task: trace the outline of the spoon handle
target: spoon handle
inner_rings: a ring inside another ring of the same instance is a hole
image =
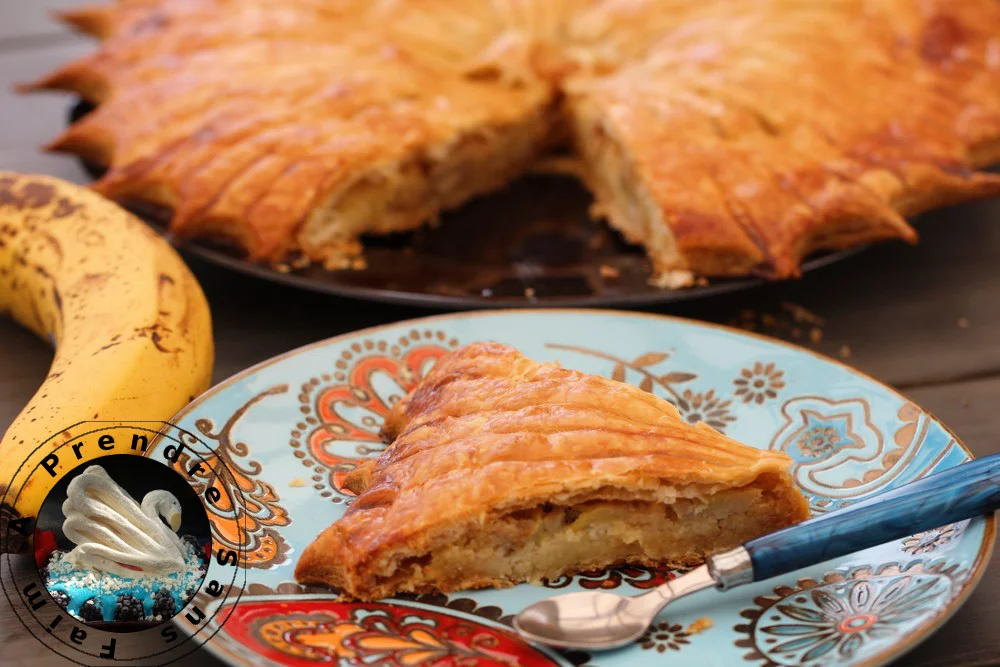
[[[995,511],[1000,507],[1000,454],[996,454],[954,467],[884,493],[879,494],[842,509],[753,540],[744,544],[752,562],[754,582],[763,580],[837,557],[958,521]]]

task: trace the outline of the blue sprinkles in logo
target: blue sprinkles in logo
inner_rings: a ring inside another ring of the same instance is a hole
[[[48,565],[45,585],[55,601],[74,617],[87,622],[136,621],[158,621],[165,620],[184,607],[199,587],[205,571],[205,564],[192,542],[185,540],[185,570],[157,577],[137,572],[135,577],[107,573],[95,570],[78,568],[69,562],[61,552],[54,553]]]

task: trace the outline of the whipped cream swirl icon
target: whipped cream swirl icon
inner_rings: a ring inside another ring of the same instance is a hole
[[[162,575],[185,570],[185,546],[176,533],[181,523],[181,507],[176,497],[165,490],[150,491],[139,504],[98,465],[92,465],[70,482],[62,510],[65,517],[63,531],[67,538],[78,545],[64,557],[77,567],[88,568],[125,576],[135,576],[137,571]]]

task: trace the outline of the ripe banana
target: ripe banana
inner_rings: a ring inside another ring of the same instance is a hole
[[[34,516],[54,482],[48,475],[32,475],[26,485],[19,466],[34,467],[57,445],[80,434],[64,430],[84,420],[136,421],[168,420],[209,386],[214,354],[209,307],[199,285],[175,251],[151,229],[115,204],[86,189],[53,178],[0,172],[0,310],[56,346],[54,361],[43,384],[0,441],[0,495],[8,491],[4,507],[0,508],[0,530],[12,516]],[[11,541],[7,551],[22,550]],[[59,437],[39,447],[48,438]]]

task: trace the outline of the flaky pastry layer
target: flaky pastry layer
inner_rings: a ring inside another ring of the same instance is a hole
[[[534,362],[502,344],[475,344],[441,359],[419,386],[392,409],[386,420],[385,435],[393,441],[381,458],[363,464],[348,476],[347,486],[359,495],[348,511],[303,552],[295,572],[299,582],[333,585],[352,598],[375,599],[396,593],[513,585],[621,563],[692,565],[709,554],[804,519],[809,512],[788,471],[790,459],[782,453],[758,450],[738,443],[702,424],[687,424],[671,404],[631,385]]]

